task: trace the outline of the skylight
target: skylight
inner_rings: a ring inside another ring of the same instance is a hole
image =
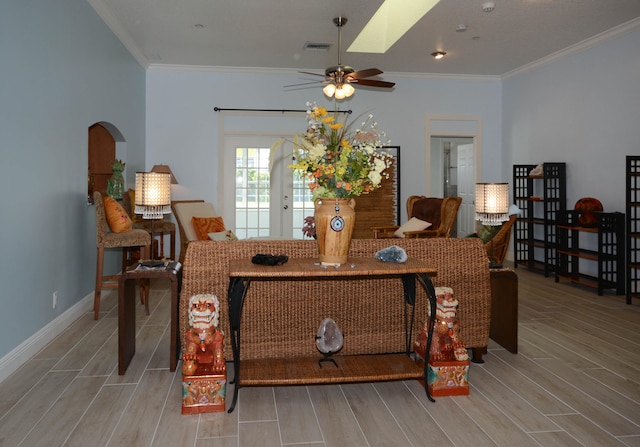
[[[371,19],[347,50],[349,52],[376,53],[385,53],[398,40],[420,19],[440,1],[438,0],[385,0]]]

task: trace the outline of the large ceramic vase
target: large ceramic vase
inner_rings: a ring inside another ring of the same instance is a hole
[[[351,238],[355,222],[355,201],[353,198],[349,199],[327,199],[316,199],[315,204],[314,220],[316,231],[316,238],[318,245],[320,262],[324,265],[339,265],[347,262]]]

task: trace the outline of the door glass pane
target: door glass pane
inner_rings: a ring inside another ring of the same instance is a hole
[[[269,236],[270,196],[269,148],[261,148],[237,147],[236,152],[236,180],[235,195],[236,199],[235,226],[235,234],[242,239],[253,237]]]
[[[314,206],[311,192],[307,185],[307,179],[301,176],[298,172],[293,172],[293,205],[292,222],[293,238],[298,239],[307,239],[309,238],[302,233],[302,228],[306,217],[314,215]]]

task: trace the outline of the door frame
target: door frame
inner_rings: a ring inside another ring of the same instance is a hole
[[[449,115],[427,115],[425,127],[426,131],[425,151],[426,163],[426,168],[425,172],[429,172],[426,187],[426,196],[432,196],[431,179],[434,167],[430,164],[432,148],[431,147],[431,140],[433,137],[442,138],[471,138],[474,146],[474,173],[473,184],[477,183],[478,179],[482,178],[482,124],[481,117],[477,116]],[[442,166],[435,167],[442,172]]]
[[[473,139],[474,149],[474,184],[481,178],[482,168],[482,124],[481,117],[477,116],[451,115],[435,115],[427,115],[425,119],[425,130],[426,134],[425,147],[426,167],[425,172],[429,172],[429,175],[425,191],[427,196],[431,196],[431,173],[433,168],[430,164],[431,156],[431,137],[447,137],[451,138],[460,137],[467,137]]]
[[[286,167],[287,160],[281,156],[277,169],[270,173],[270,217],[269,221],[270,233],[276,232],[275,237],[279,237],[283,231],[291,230],[287,221],[283,216],[292,213],[293,209],[287,201],[291,199],[290,193],[285,200],[285,186],[282,181],[291,171]],[[226,191],[225,197],[226,201],[225,205],[220,207],[220,213],[225,222],[229,222],[227,227],[236,228],[235,189],[230,196],[228,188],[235,188],[235,170],[231,168],[231,163],[235,163],[235,156],[232,161],[228,156],[222,159],[222,172],[219,193]],[[236,140],[260,140],[269,139],[271,144],[282,138],[282,134],[275,134],[268,132],[234,132],[226,134],[221,147],[223,152],[228,155],[228,144]],[[286,141],[277,150],[277,154],[283,155],[287,150],[291,151],[290,143]],[[293,136],[286,136],[290,142]],[[235,199],[230,201],[228,197],[232,197]]]

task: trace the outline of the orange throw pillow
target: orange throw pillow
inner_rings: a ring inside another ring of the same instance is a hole
[[[132,220],[121,205],[114,199],[108,196],[103,198],[107,223],[112,232],[117,233],[126,232],[131,230],[133,226]]]
[[[199,240],[210,240],[208,234],[209,233],[221,232],[226,230],[222,216],[216,217],[206,217],[202,218],[198,217],[192,217],[192,223]]]

